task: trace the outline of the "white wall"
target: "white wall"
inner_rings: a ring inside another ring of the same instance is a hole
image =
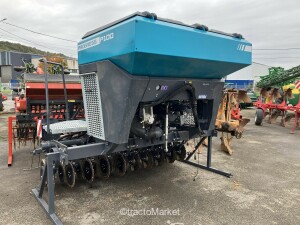
[[[67,59],[66,62],[69,70],[71,71],[72,75],[77,74],[78,74],[78,60],[76,59]],[[37,67],[39,64],[39,59],[41,58],[32,58],[32,60],[31,60],[35,67]]]
[[[260,79],[260,76],[268,75],[270,66],[269,66],[262,64],[253,62],[250,66],[247,67],[235,72],[231,74],[226,77],[226,81],[227,81],[232,84],[229,86],[239,89],[246,89],[251,86],[250,85],[254,88],[256,84]]]
[[[238,71],[231,74],[226,77],[226,80],[254,80],[253,75],[253,68],[253,64],[249,66]]]
[[[272,67],[270,66],[268,66],[263,64],[255,63],[255,65],[253,67],[253,71],[252,71],[254,78],[255,83],[259,81],[260,80],[260,76],[268,75],[269,74],[269,70],[268,69]]]
[[[10,81],[12,78],[12,66],[8,65],[10,66],[0,66],[1,79],[0,80],[1,83],[10,83]]]
[[[268,75],[269,73],[268,69],[272,66],[270,66],[253,62],[252,65],[249,66],[231,74],[227,76],[226,80],[252,80],[257,81],[259,80],[259,76]]]
[[[77,75],[79,74],[78,61],[77,59],[73,58],[74,59],[71,58],[67,59],[68,70],[69,69],[71,73],[71,75]]]
[[[76,59],[67,59],[67,64],[69,69],[74,69],[78,70],[78,60]]]

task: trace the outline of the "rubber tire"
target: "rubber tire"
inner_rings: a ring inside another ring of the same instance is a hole
[[[60,165],[59,163],[57,171],[59,180],[61,184],[64,184],[65,182],[65,172],[64,167],[61,163]]]
[[[83,179],[89,183],[92,183],[94,179],[94,176],[95,174],[93,165],[90,159],[88,158],[87,158],[83,160],[81,166],[82,164],[81,172],[82,170],[82,175]]]
[[[73,188],[75,186],[76,176],[76,172],[72,163],[73,162],[69,162],[67,165],[66,164],[64,169],[65,175],[65,183],[71,188]]]
[[[262,109],[258,109],[256,110],[255,119],[255,125],[260,126],[262,123],[264,115],[264,113]]]
[[[176,152],[177,160],[182,161],[186,158],[186,149],[184,145],[182,145],[179,151],[180,152]]]
[[[111,164],[109,159],[106,155],[102,155],[98,157],[98,165],[99,167],[97,172],[98,172],[99,177],[107,179],[110,177],[111,173]],[[103,163],[107,164],[106,165],[106,167],[104,168],[100,165]]]
[[[118,152],[118,153],[115,154],[114,159],[114,173],[119,176],[124,176],[126,172],[127,168],[127,163],[125,158],[122,154]]]
[[[169,163],[174,163],[177,157],[176,158],[176,153],[174,149],[170,148],[169,150],[170,151],[166,153],[167,157],[168,164]]]

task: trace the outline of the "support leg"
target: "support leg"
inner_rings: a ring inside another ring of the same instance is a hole
[[[12,160],[13,155],[12,148],[13,130],[13,126],[12,124],[16,117],[14,116],[10,116],[12,117],[8,117],[8,166],[11,166],[12,164],[13,158]]]
[[[185,160],[187,160],[188,161],[195,153],[198,149],[201,144],[205,141],[206,137],[202,137],[199,142],[195,147],[193,151],[192,153],[191,151],[191,155],[190,153]]]
[[[298,125],[299,115],[297,111],[295,113],[294,124],[292,128],[290,133],[293,134],[294,134],[296,129]]]
[[[55,182],[54,184],[53,167],[53,163],[54,161],[52,155],[48,156],[50,157],[47,157],[47,178],[48,184],[48,210],[49,212],[47,213],[51,214],[55,213],[54,200],[55,202],[54,193],[54,188]]]
[[[41,181],[38,191],[39,189],[38,197],[41,198],[42,198],[43,192],[46,184],[47,176],[47,171],[48,169],[46,164],[45,167],[45,168],[43,172]]]
[[[207,163],[206,165],[202,165],[194,162],[188,161],[195,152],[194,150],[186,159],[181,162],[183,162],[190,165],[203,169],[207,170],[208,171],[213,172],[217,174],[225,176],[229,178],[233,176],[232,174],[216,169],[211,167],[211,162],[212,150],[211,152],[212,144],[212,136],[209,136],[208,139],[207,156]]]
[[[55,213],[54,198],[54,185],[55,187],[53,172],[53,168],[54,162],[58,160],[59,158],[59,153],[49,153],[51,154],[47,154],[47,163],[45,168],[43,172],[42,179],[39,188],[33,189],[32,190],[33,195],[40,204],[54,225],[62,225],[62,223],[59,219]],[[46,183],[46,179],[47,180],[48,192],[48,205],[47,203],[42,197]]]
[[[211,165],[211,152],[212,144],[211,146],[212,142],[211,144],[212,140],[212,138],[210,135],[208,138],[207,154],[207,167],[209,167],[210,169]]]

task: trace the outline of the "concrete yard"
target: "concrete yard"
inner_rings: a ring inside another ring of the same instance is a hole
[[[230,172],[234,175],[231,179],[200,169],[196,181],[192,181],[197,169],[191,166],[177,162],[150,169],[146,169],[129,173],[122,177],[112,177],[106,181],[97,179],[94,183],[88,184],[81,180],[77,182],[75,188],[71,189],[60,184],[56,184],[56,210],[63,223],[67,225],[78,224],[176,224],[187,225],[239,224],[263,225],[273,224],[296,225],[300,224],[300,130],[293,135],[289,134],[290,129],[281,127],[277,124],[272,125],[265,123],[260,127],[255,126],[253,121],[255,109],[242,110],[243,116],[251,118],[242,139],[234,141],[234,153],[232,157],[219,150],[220,142],[218,138],[213,138],[213,166]],[[14,152],[13,167],[7,167],[7,115],[0,115],[0,224],[52,224],[31,193],[31,189],[39,185],[39,169],[24,171],[23,169],[30,167],[32,146],[22,146]],[[120,211],[124,208],[131,210],[149,210],[157,208],[161,210],[178,210],[179,215],[139,215],[133,216],[121,215]],[[206,151],[200,157],[200,161],[204,162]],[[39,159],[35,158],[34,167]]]

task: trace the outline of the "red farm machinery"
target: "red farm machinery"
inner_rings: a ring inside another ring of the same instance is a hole
[[[3,101],[6,101],[7,100],[7,96],[3,95],[0,91],[0,112],[4,110]]]
[[[298,66],[288,70],[278,67],[269,69],[269,75],[262,77],[261,81],[257,83],[257,87],[261,88],[259,99],[254,105],[257,107],[255,118],[255,125],[261,125],[264,119],[268,114],[268,122],[271,124],[275,123],[277,118],[281,116],[281,125],[285,127],[290,120],[294,118],[293,126],[290,133],[295,133],[296,128],[299,127],[300,109],[300,97],[299,99],[300,81],[298,80],[300,77],[300,66]],[[298,93],[298,101],[294,104],[290,104],[291,99],[295,98],[294,94]]]
[[[31,73],[27,70],[26,63],[24,69],[21,81],[23,87],[15,98],[15,115],[8,118],[8,138],[9,142],[8,157],[8,166],[12,165],[12,152],[17,146],[26,145],[26,143],[31,142],[35,148],[40,139],[45,139],[49,138],[44,132],[42,128],[43,125],[47,124],[47,117],[49,122],[57,122],[66,120],[66,118],[70,118],[75,119],[84,117],[84,110],[82,96],[81,86],[79,77],[66,74],[51,74],[47,75],[43,74]],[[49,110],[47,110],[47,103],[49,106]],[[50,115],[48,119],[47,114]]]

